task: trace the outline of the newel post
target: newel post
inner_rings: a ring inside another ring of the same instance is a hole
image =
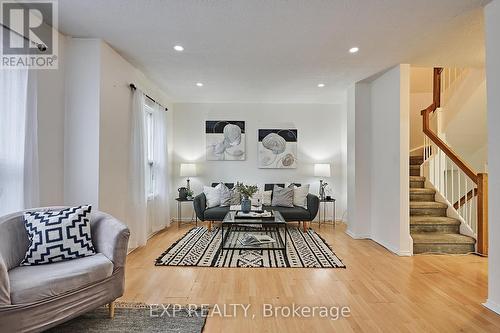
[[[478,181],[477,184],[478,187],[477,198],[477,252],[482,255],[487,256],[488,254],[488,173],[480,173],[476,176]]]

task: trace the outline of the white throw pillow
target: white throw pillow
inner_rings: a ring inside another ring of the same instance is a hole
[[[220,184],[216,186],[219,187],[220,206],[222,207],[225,206],[230,206],[231,202],[232,192],[225,184],[221,183]]]
[[[263,191],[262,194],[262,204],[268,206],[270,206],[272,203],[272,190],[268,190],[270,191]]]
[[[310,185],[308,184],[304,185],[299,186],[301,187],[294,186],[293,189],[293,204],[296,206],[302,207],[306,209],[307,209],[307,196],[309,192]]]
[[[260,190],[259,190],[253,194],[249,199],[251,200],[251,204],[253,205],[257,205],[262,204],[262,194]]]
[[[26,232],[30,241],[30,245],[20,266],[47,264],[94,255],[96,252],[91,237],[91,227],[90,223],[91,205],[85,205],[61,210],[24,212],[24,221]]]
[[[211,187],[205,186],[202,188],[206,198],[206,204],[207,208],[211,208],[216,207],[220,205],[220,192],[221,184],[219,184],[215,187]]]

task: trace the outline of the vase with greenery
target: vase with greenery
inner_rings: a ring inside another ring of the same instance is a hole
[[[242,196],[241,205],[241,209],[243,213],[249,213],[251,210],[251,202],[249,198],[258,191],[258,187],[255,185],[245,185],[242,183],[237,183],[236,188],[236,189],[240,194]]]

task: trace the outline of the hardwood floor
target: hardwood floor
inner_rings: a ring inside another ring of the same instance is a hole
[[[239,307],[235,317],[221,317],[217,315],[208,318],[204,332],[429,332],[500,332],[500,317],[480,304],[485,301],[487,293],[487,259],[475,255],[457,256],[419,255],[412,257],[398,257],[371,240],[354,240],[344,233],[345,226],[322,225],[320,233],[344,262],[346,269],[250,269],[178,267],[154,267],[154,260],[174,242],[193,226],[185,225],[179,228],[175,225],[151,238],[146,247],[136,250],[129,255],[126,272],[126,289],[121,301],[127,301],[151,303],[204,304],[216,305],[221,312],[224,304],[250,304],[249,317],[244,317],[244,310]],[[286,318],[286,312],[277,318],[263,317],[262,304],[271,304],[275,306],[307,306],[350,307],[350,317],[333,320],[317,315],[313,318]],[[225,315],[233,315],[234,311],[227,309]]]

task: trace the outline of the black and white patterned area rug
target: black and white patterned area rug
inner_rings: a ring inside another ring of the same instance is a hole
[[[345,268],[345,266],[332,250],[330,246],[312,229],[308,229],[305,233],[295,227],[288,227],[287,232],[287,249],[285,257],[283,251],[257,250],[224,250],[222,255],[220,254],[221,228],[213,228],[210,233],[206,227],[197,227],[192,229],[162,254],[155,262],[155,266],[186,266],[209,267],[285,268],[289,267],[298,268]],[[243,235],[245,231],[235,231],[231,236],[236,239]],[[283,238],[286,229],[280,229]],[[272,233],[268,234],[273,237]]]

